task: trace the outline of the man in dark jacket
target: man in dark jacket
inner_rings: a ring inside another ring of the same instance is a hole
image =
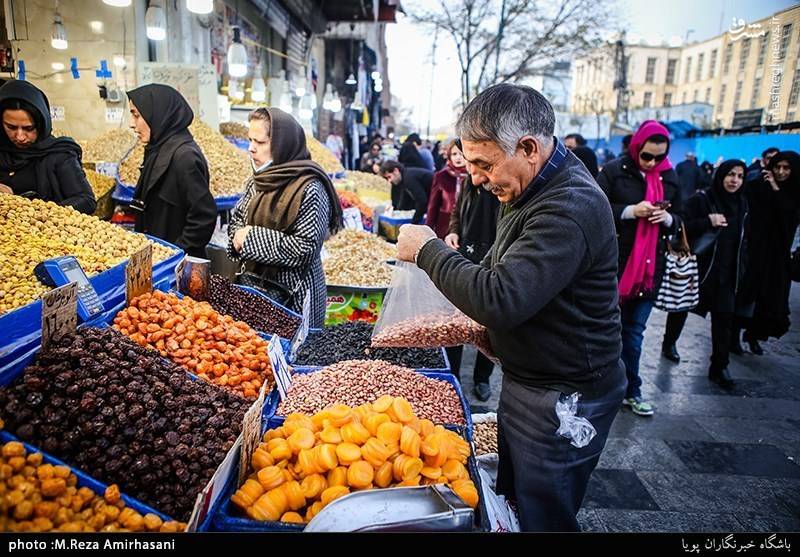
[[[596,178],[599,172],[597,157],[594,151],[588,147],[586,139],[580,134],[574,133],[566,136],[564,142],[564,146],[573,152],[578,159],[584,164],[593,178]]]
[[[415,210],[412,223],[421,223],[426,211],[433,178],[433,173],[427,170],[418,168],[406,168],[403,164],[396,161],[388,160],[381,165],[381,174],[392,184],[391,191],[392,206],[396,210]]]
[[[679,179],[681,188],[680,188],[682,200],[687,200],[694,195],[696,191],[704,187],[704,178],[700,167],[697,162],[695,154],[691,151],[686,153],[685,160],[678,164],[675,169]]]
[[[750,165],[747,169],[745,180],[746,182],[750,182],[760,180],[763,178],[763,171],[766,170],[773,156],[781,151],[776,147],[770,147],[765,150],[762,153],[761,159]]]
[[[413,261],[430,276],[434,284],[458,309],[488,328],[492,348],[500,360],[504,375],[498,415],[500,461],[497,490],[517,502],[521,527],[525,530],[567,531],[579,529],[576,515],[624,394],[626,382],[621,355],[620,320],[617,299],[617,249],[613,218],[607,200],[582,163],[553,137],[555,117],[552,106],[541,94],[526,86],[503,84],[484,90],[465,109],[457,125],[473,183],[491,191],[502,203],[495,244],[481,265],[473,263],[438,239],[429,227],[402,226],[397,247],[400,259]],[[577,415],[589,421],[597,433],[585,446],[561,430],[555,404],[574,393],[581,393]]]

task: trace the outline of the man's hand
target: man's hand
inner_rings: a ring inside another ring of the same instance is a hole
[[[447,246],[453,249],[458,250],[460,246],[459,243],[459,235],[455,233],[450,233],[444,238],[444,242],[445,242]]]
[[[13,194],[13,190],[8,186],[0,183],[0,194]]]
[[[234,234],[233,241],[233,246],[236,252],[241,252],[245,241],[248,234],[252,227],[248,225],[240,229]]]
[[[429,226],[419,225],[405,224],[400,227],[397,244],[398,254],[398,259],[403,261],[414,262],[416,255],[425,242],[432,238],[437,238],[435,233]]]

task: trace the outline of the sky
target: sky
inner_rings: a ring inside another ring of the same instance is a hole
[[[392,94],[398,98],[402,106],[412,110],[412,119],[423,134],[427,132],[429,120],[432,134],[438,128],[452,125],[455,118],[453,106],[460,96],[460,71],[455,48],[450,38],[441,32],[436,43],[435,69],[433,63],[432,52],[434,33],[410,22],[403,14],[398,14],[398,23],[387,26],[388,70]],[[658,34],[666,40],[675,36],[686,38],[688,30],[689,42],[706,40],[727,30],[733,17],[751,21],[763,18],[797,4],[788,0],[669,0],[665,3],[651,0],[617,0],[620,25],[630,32],[647,38]],[[402,0],[407,13],[420,7],[438,5],[441,0]]]

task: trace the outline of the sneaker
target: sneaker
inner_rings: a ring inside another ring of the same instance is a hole
[[[629,398],[623,399],[623,405],[630,407],[635,414],[642,416],[652,416],[654,413],[654,409],[652,405],[644,400],[640,397],[633,397]]]
[[[481,382],[474,385],[474,393],[478,400],[482,402],[488,401],[492,394],[490,384]]]

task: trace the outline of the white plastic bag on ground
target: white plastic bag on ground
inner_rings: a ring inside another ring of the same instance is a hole
[[[495,493],[498,459],[497,454],[489,454],[478,457],[478,470],[481,480],[482,497],[485,503],[489,523],[493,532],[520,532],[520,527],[517,515],[504,496]]]

